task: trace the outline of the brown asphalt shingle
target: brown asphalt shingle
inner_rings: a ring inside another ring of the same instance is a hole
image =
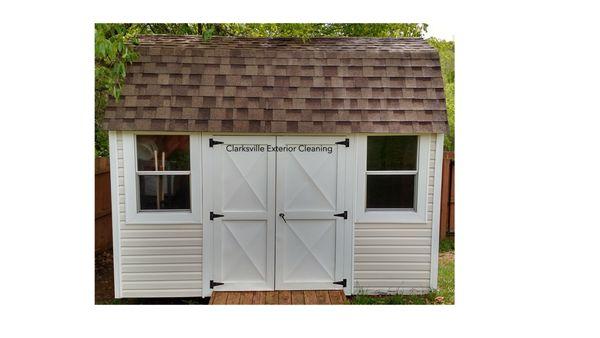
[[[207,42],[196,36],[142,36],[136,49],[140,57],[127,68],[127,74],[120,101],[110,102],[105,115],[105,127],[109,130],[274,132],[315,132],[338,133],[363,132],[404,133],[447,132],[447,119],[442,76],[437,51],[421,39],[341,38],[313,39],[305,43],[294,39],[271,39],[216,37]]]

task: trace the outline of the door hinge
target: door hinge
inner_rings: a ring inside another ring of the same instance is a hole
[[[344,287],[344,289],[347,285],[347,279],[343,278],[345,279],[340,280],[342,281],[333,282],[333,284],[340,285]]]
[[[211,211],[210,214],[210,220],[214,220],[214,218],[218,218],[223,217],[225,216],[221,214],[216,214]]]
[[[219,141],[217,141],[211,138],[209,140],[209,147],[213,147],[215,145],[222,144],[225,142]]]
[[[336,214],[334,214],[334,216],[339,217],[344,217],[342,218],[347,219],[348,215],[348,213],[349,212],[345,211],[344,212]]]
[[[212,280],[210,280],[210,289],[212,289],[216,286],[224,285],[224,283],[219,282],[215,282]],[[345,279],[344,282],[345,284]]]
[[[345,147],[349,147],[349,138],[347,138],[343,141],[341,141],[334,143],[336,144],[345,145]]]

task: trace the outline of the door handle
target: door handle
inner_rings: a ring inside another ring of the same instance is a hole
[[[284,213],[280,213],[279,216],[279,218],[280,216],[283,220],[287,225],[287,221],[286,221]]]

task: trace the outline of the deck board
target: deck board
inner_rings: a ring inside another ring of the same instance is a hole
[[[311,304],[309,305],[317,304],[316,292],[313,290],[306,290],[308,291],[304,291],[305,304]]]
[[[264,305],[265,303],[265,296],[266,292],[262,291],[255,291],[254,294],[253,303],[251,304],[260,305]]]
[[[323,290],[319,290],[317,291],[316,292],[317,304],[331,304],[330,298],[328,292]]]
[[[295,290],[291,292],[292,304],[297,305],[303,305],[305,304],[304,299],[304,293],[301,291],[297,291]]]
[[[282,304],[287,305],[291,304],[291,292],[288,290],[282,290],[284,291],[279,291],[278,296],[279,300],[279,304]]]
[[[265,304],[269,305],[273,305],[278,304],[278,292],[276,291],[272,291],[274,292],[266,292],[265,300]]]
[[[225,304],[231,304],[235,305],[236,304],[240,304],[241,292],[232,292],[228,294],[227,299],[227,303]]]
[[[252,304],[253,302],[253,300],[254,292],[250,291],[245,291],[244,293],[243,291],[240,300],[240,304]]]
[[[221,305],[226,304],[226,302],[228,294],[227,292],[214,292],[213,295],[213,297],[211,297],[210,304],[217,305]]]
[[[214,291],[209,304],[212,305],[222,305],[226,304],[230,305],[265,304],[277,304],[288,305],[292,304],[296,305],[305,304],[346,304],[346,298],[342,290],[282,290],[278,291]]]
[[[329,293],[331,304],[345,304],[345,300],[346,301],[344,294],[343,296],[343,291],[331,290],[327,293]]]

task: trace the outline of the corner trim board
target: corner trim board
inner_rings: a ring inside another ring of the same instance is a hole
[[[443,159],[444,134],[437,134],[436,145],[436,151],[434,175],[433,208],[432,221],[431,256],[430,287],[432,289],[437,289],[438,269],[439,247],[440,212],[441,196],[442,163]]]
[[[120,239],[120,227],[119,218],[120,214],[119,203],[118,174],[118,152],[117,131],[109,131],[109,154],[110,170],[111,192],[112,225],[113,255],[114,282],[115,298],[121,298],[122,296],[121,284]]]

